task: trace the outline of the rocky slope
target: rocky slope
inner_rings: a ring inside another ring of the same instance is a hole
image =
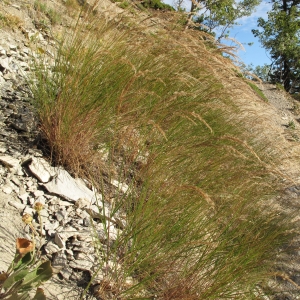
[[[94,190],[90,183],[74,178],[61,168],[53,168],[36,147],[37,131],[37,123],[29,103],[30,93],[26,84],[26,74],[31,71],[29,67],[31,58],[35,54],[30,47],[30,41],[36,38],[43,51],[47,51],[50,59],[53,52],[54,39],[49,41],[47,30],[36,25],[36,17],[32,11],[24,9],[25,2],[16,2],[0,3],[0,12],[18,18],[17,27],[3,26],[0,30],[0,162],[0,241],[0,250],[1,254],[0,269],[5,271],[14,254],[15,238],[21,236],[30,237],[28,228],[24,228],[20,217],[26,213],[35,214],[32,207],[37,201],[43,204],[42,216],[44,225],[42,230],[36,219],[36,229],[41,230],[44,238],[39,241],[45,258],[51,259],[56,275],[44,286],[48,299],[79,299],[84,287],[91,279],[92,274],[100,267],[97,277],[93,279],[92,285],[95,290],[105,290],[105,296],[99,294],[97,299],[113,297],[113,281],[103,289],[105,274],[112,272],[113,261],[100,266],[95,253],[94,240],[90,233],[95,229],[104,249],[114,240],[126,224],[122,215],[117,215],[112,219],[107,220],[110,238],[108,242],[102,224],[103,213],[99,208],[97,201],[101,202],[101,195]],[[272,203],[280,208],[279,209],[297,213],[300,206],[300,169],[298,165],[300,150],[300,132],[298,104],[283,92],[268,84],[258,85],[270,101],[265,104],[246,84],[242,92],[233,83],[227,82],[228,87],[233,91],[238,104],[255,124],[248,127],[255,134],[259,131],[280,155],[282,163],[276,167],[286,178],[286,192]],[[278,271],[270,282],[270,287],[278,292],[274,299],[300,299],[300,236],[291,242],[290,247],[278,254]],[[128,186],[114,179],[110,183],[111,187],[121,193],[127,193]],[[102,9],[110,10],[110,17],[122,10],[109,2],[102,1]],[[134,283],[132,278],[127,278],[125,284],[129,286]],[[107,211],[111,210],[108,203],[100,203]],[[300,217],[296,215],[292,222],[300,224]],[[91,225],[90,216],[97,221]],[[51,6],[60,5],[56,2],[50,2]]]

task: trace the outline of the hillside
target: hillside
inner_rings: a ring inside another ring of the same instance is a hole
[[[184,15],[174,12],[146,9],[139,3],[100,1],[94,7],[91,3],[80,6],[75,0],[27,1],[5,0],[0,3],[0,238],[0,271],[6,271],[15,254],[15,238],[20,237],[31,240],[33,227],[39,261],[51,260],[54,276],[41,286],[49,299],[300,299],[299,215],[300,199],[300,108],[298,102],[272,84],[246,81],[236,66],[221,53],[233,53],[231,49],[217,43],[208,35],[192,28],[186,28]],[[33,222],[22,223],[23,214],[33,215]],[[37,203],[42,203],[41,218],[34,209]],[[267,101],[253,88],[253,84],[264,93]],[[15,294],[4,299],[17,299]]]

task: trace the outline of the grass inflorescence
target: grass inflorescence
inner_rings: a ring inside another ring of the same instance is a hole
[[[103,192],[103,200],[97,203],[105,215],[105,201],[114,207],[103,222],[107,235],[106,249],[99,242],[99,265],[107,268],[99,290],[102,298],[106,290],[113,291],[116,299],[226,299],[250,299],[258,295],[257,286],[262,283],[270,270],[278,246],[286,239],[286,227],[284,217],[262,207],[261,203],[274,192],[270,187],[276,180],[250,139],[244,140],[242,123],[238,126],[232,115],[239,113],[228,93],[221,83],[215,70],[225,66],[221,56],[209,37],[200,32],[164,31],[160,33],[139,34],[137,30],[98,18],[96,24],[85,19],[79,23],[73,33],[60,44],[54,65],[50,67],[41,60],[35,64],[35,76],[32,86],[35,106],[40,119],[41,131],[53,161],[64,166],[74,174],[88,177]],[[117,214],[126,214],[126,225],[113,243],[109,242],[109,221]],[[128,184],[128,192],[111,194],[105,186],[112,178]],[[114,266],[107,267],[112,261]]]

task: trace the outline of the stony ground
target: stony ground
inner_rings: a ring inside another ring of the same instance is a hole
[[[37,39],[42,47],[50,46],[46,31],[34,25],[35,16],[21,9],[25,2],[13,1],[7,4],[0,3],[0,11],[15,15],[22,20],[21,28],[12,30],[4,27],[0,29],[0,182],[0,270],[6,270],[14,254],[15,240],[17,236],[29,237],[28,232],[21,220],[23,213],[34,213],[31,206],[37,201],[44,204],[43,216],[45,223],[43,234],[47,239],[40,242],[46,257],[51,259],[56,275],[44,286],[48,299],[79,299],[83,286],[89,281],[97,263],[92,247],[90,215],[94,218],[100,213],[93,197],[95,193],[88,183],[73,178],[62,169],[54,169],[44,160],[40,151],[35,148],[36,124],[28,99],[30,95],[24,81],[24,76],[29,70],[29,64],[32,53],[29,42],[31,38]],[[277,205],[280,209],[292,212],[296,216],[291,221],[300,225],[299,209],[300,205],[300,170],[299,166],[300,144],[300,113],[299,104],[274,86],[269,84],[258,84],[268,99],[268,103],[262,101],[250,90],[242,95],[237,88],[236,95],[244,114],[257,117],[253,128],[264,133],[272,146],[276,144],[281,154],[282,162],[276,167],[286,178],[286,192],[273,201],[273,205]],[[278,255],[278,271],[270,282],[270,286],[279,293],[274,299],[300,299],[300,234],[291,244]],[[111,238],[117,235],[125,224],[122,216],[117,216],[108,222]],[[109,270],[109,263],[94,281],[93,286],[100,285]],[[126,194],[126,185],[113,180],[110,186]],[[106,242],[101,222],[97,222],[97,231],[105,248]],[[80,196],[76,197],[71,193],[65,192],[77,189],[75,194]],[[108,2],[103,1],[103,6],[108,9]],[[130,285],[132,278],[128,278],[126,282]],[[49,1],[50,5],[55,5],[55,1]],[[46,49],[51,54],[51,47]],[[108,210],[110,204],[105,204]],[[234,84],[230,87],[234,90]],[[37,221],[37,231],[39,226]]]

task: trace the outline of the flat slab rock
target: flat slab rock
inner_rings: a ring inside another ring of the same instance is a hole
[[[51,167],[49,163],[45,160],[41,158],[37,158],[33,157],[26,162],[29,162],[28,167],[38,180],[44,183],[47,183],[51,178],[51,177],[55,176],[56,172],[55,173],[55,168]]]
[[[66,171],[61,169],[57,171],[57,175],[49,182],[44,185],[48,192],[59,195],[69,201],[76,202],[79,198],[84,198],[90,201],[91,204],[95,203],[97,199],[101,198],[101,195],[97,194],[85,186],[81,179],[75,179]]]

